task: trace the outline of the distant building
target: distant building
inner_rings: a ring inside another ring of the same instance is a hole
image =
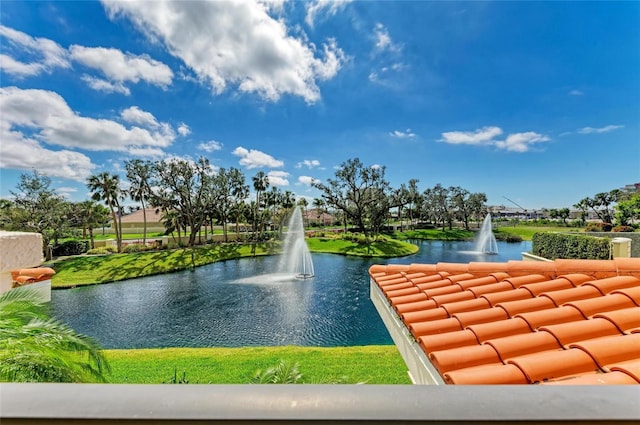
[[[510,219],[521,219],[525,220],[530,219],[535,219],[546,218],[546,210],[535,210],[537,209],[526,210],[521,208],[509,207],[502,205],[495,206],[489,206],[488,209],[493,219],[501,218]]]
[[[126,215],[122,216],[121,220],[123,233],[142,233],[144,228],[144,217],[143,210],[141,209]],[[156,212],[156,208],[145,208],[146,214],[147,232],[164,232],[165,230],[164,225],[161,220],[161,211]]]
[[[620,189],[622,192],[631,194],[636,193],[640,193],[640,183],[636,183],[632,184],[629,184]]]
[[[332,225],[335,221],[335,216],[325,211],[319,211],[316,209],[307,209],[302,211],[303,217],[306,225],[311,225],[328,226]]]

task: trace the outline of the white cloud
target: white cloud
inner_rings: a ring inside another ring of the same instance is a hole
[[[549,137],[533,132],[526,132],[511,134],[503,141],[496,141],[495,146],[501,149],[517,152],[525,152],[529,150],[530,146],[536,143],[545,142],[550,141]]]
[[[145,127],[156,128],[160,125],[155,117],[150,113],[142,110],[136,106],[133,106],[126,109],[121,112],[121,118],[127,122],[140,125]]]
[[[533,144],[550,141],[549,137],[533,132],[526,132],[509,134],[505,140],[496,140],[495,138],[503,134],[502,128],[496,127],[484,127],[471,132],[454,131],[442,133],[442,138],[438,141],[454,144],[483,145],[493,146],[499,149],[516,152],[527,152]]]
[[[190,128],[187,124],[183,123],[181,123],[178,128],[177,130],[180,135],[184,137],[189,135],[191,133],[191,129]]]
[[[375,170],[383,168],[382,167],[382,165],[378,164],[374,164],[370,166],[370,168]]]
[[[68,199],[71,198],[71,194],[76,193],[78,189],[71,187],[59,187],[55,189],[57,193]]]
[[[375,46],[374,53],[389,52],[396,54],[399,54],[402,50],[402,45],[394,42],[393,41],[386,27],[382,23],[377,23],[374,28],[374,34]]]
[[[42,72],[50,72],[55,68],[71,68],[67,51],[58,44],[51,40],[44,38],[36,38],[24,33],[0,24],[0,35],[9,41],[10,47],[15,47],[15,53],[22,57],[27,56],[27,59],[34,59],[29,63],[23,62],[7,55],[7,43],[3,43],[3,49],[6,52],[2,56],[0,63],[0,68],[7,73],[20,76],[29,76],[36,75]]]
[[[286,0],[255,0],[259,3],[264,5],[268,11],[278,12],[278,13],[283,11],[283,7]]]
[[[471,145],[486,144],[492,140],[493,138],[502,134],[502,130],[498,127],[484,127],[471,132],[454,131],[442,133],[442,139],[438,140],[452,144],[469,144]]]
[[[313,0],[305,3],[306,11],[305,21],[309,27],[313,28],[315,22],[316,16],[322,13],[326,14],[328,16],[334,16],[346,6],[352,0]]]
[[[371,70],[368,76],[370,82],[392,89],[399,87],[399,82],[403,80],[397,75],[408,67],[402,60],[401,56],[403,45],[393,41],[386,27],[380,23],[376,23],[373,30],[372,38],[374,45],[370,56],[377,59],[376,69]]]
[[[277,160],[270,155],[254,149],[248,150],[242,147],[237,147],[232,153],[237,156],[241,157],[239,164],[244,166],[249,169],[264,167],[273,168],[278,168],[284,166],[284,162],[280,160]]]
[[[275,186],[283,187],[284,186],[289,186],[289,182],[287,178],[290,174],[284,171],[268,171],[267,175],[270,185]]]
[[[210,153],[216,151],[221,150],[223,145],[222,143],[214,140],[211,140],[207,142],[203,142],[198,145],[198,149]]]
[[[31,76],[39,74],[43,70],[43,66],[39,63],[25,63],[17,61],[11,57],[4,54],[0,54],[0,69],[8,74],[22,77],[25,76]]]
[[[310,169],[321,166],[319,161],[314,159],[315,160],[305,160],[296,164],[295,168],[301,168],[305,166],[309,169]]]
[[[136,126],[127,127],[116,121],[105,119],[97,119],[81,116],[74,112],[60,95],[51,91],[32,89],[25,90],[14,87],[0,88],[0,123],[4,133],[11,133],[16,140],[29,140],[36,144],[40,142],[72,149],[76,148],[94,151],[116,151],[156,156],[162,153],[161,149],[170,146],[176,137],[174,132],[168,124],[159,122],[150,114],[135,108],[126,109],[123,116],[140,121],[147,120],[146,125],[155,122],[154,128],[147,129]],[[83,162],[84,155],[73,152],[67,154],[71,160]],[[83,163],[79,170],[86,170],[89,165]]]
[[[574,89],[569,92],[569,95],[576,96],[580,96],[585,95],[583,94],[585,93],[580,90]]]
[[[303,97],[308,103],[320,100],[320,91],[316,81],[333,78],[340,68],[345,56],[333,39],[319,49],[302,35],[298,38],[289,35],[284,20],[272,19],[264,3],[240,1],[221,1],[205,2],[183,1],[156,1],[151,8],[148,1],[136,1],[122,2],[104,0],[103,4],[110,18],[125,17],[130,20],[153,41],[161,42],[171,54],[180,59],[197,75],[199,81],[209,85],[216,94],[224,92],[230,84],[242,92],[253,93],[273,102],[286,94]],[[316,56],[319,50],[324,58]]]
[[[416,134],[409,129],[406,129],[403,133],[403,131],[396,130],[392,132],[389,133],[389,135],[395,138],[412,138],[416,137]]]
[[[73,193],[77,192],[77,188],[71,187],[60,187],[56,189],[57,192],[66,193]]]
[[[70,55],[72,59],[88,67],[102,72],[110,83],[117,86],[118,84],[122,86],[126,82],[136,83],[143,81],[164,88],[171,84],[173,77],[173,73],[169,67],[163,63],[153,59],[146,55],[141,55],[137,56],[130,53],[124,53],[116,48],[92,47],[87,47],[76,45],[72,45],[69,49]]]
[[[601,128],[585,127],[583,128],[578,130],[577,132],[581,134],[592,134],[596,133],[597,134],[610,132],[619,129],[624,128],[624,126],[622,125],[606,125],[608,126],[600,127]]]
[[[105,80],[87,75],[83,75],[80,79],[89,85],[89,87],[97,91],[101,91],[107,93],[120,93],[129,96],[130,92],[129,88],[125,86],[120,82],[115,82],[115,83]]]
[[[166,156],[166,153],[162,149],[149,147],[131,147],[126,150],[131,156],[138,157],[158,158],[162,158]]]
[[[298,182],[301,184],[308,186],[310,186],[314,183],[320,183],[320,180],[314,178],[309,176],[299,176],[298,178]]]
[[[38,141],[32,139],[17,131],[12,131],[3,119],[0,123],[0,137],[2,141],[2,153],[0,157],[0,168],[27,170],[37,170],[43,174],[53,177],[59,177],[84,182],[92,173],[96,166],[87,155],[67,150],[56,151],[43,148]]]

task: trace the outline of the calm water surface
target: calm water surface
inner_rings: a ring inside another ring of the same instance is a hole
[[[374,263],[432,263],[439,262],[502,261],[521,258],[521,252],[530,250],[530,242],[512,244],[498,243],[500,255],[472,255],[473,242],[413,241],[421,247],[420,252],[411,256],[387,260],[354,258],[328,254],[312,254],[316,276],[312,279],[270,283],[237,283],[239,279],[269,273],[275,269],[279,257],[266,257],[232,260],[200,267],[195,270],[69,290],[53,290],[51,305],[53,315],[71,326],[77,331],[95,338],[106,348],[200,347],[217,346],[227,347],[292,345],[311,346],[338,346],[392,344],[391,339],[369,298],[368,268]]]

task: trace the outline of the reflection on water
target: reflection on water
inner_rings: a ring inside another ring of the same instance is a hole
[[[474,248],[472,242],[414,242],[421,246],[420,252],[412,256],[387,260],[354,258],[327,254],[312,254],[316,276],[311,279],[280,280],[267,278],[277,265],[278,257],[263,257],[233,260],[200,267],[195,270],[69,290],[53,291],[51,305],[53,315],[72,326],[77,331],[94,337],[106,348],[245,346],[301,345],[306,346],[341,346],[379,344],[392,344],[391,340],[369,297],[368,268],[375,263],[430,263],[439,262],[502,261],[521,258],[521,252],[530,250],[530,244],[499,244],[500,255],[464,254]]]

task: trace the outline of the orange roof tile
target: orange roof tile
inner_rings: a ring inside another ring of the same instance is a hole
[[[12,281],[14,286],[20,286],[48,280],[56,273],[52,268],[44,267],[40,267],[36,268],[30,268],[11,270]]]
[[[372,291],[377,287],[389,310],[406,329],[408,337],[423,353],[446,384],[586,384],[640,384],[640,258],[626,258],[609,260],[556,260],[552,262],[513,261],[503,263],[482,262],[397,265],[375,265],[370,268]]]

